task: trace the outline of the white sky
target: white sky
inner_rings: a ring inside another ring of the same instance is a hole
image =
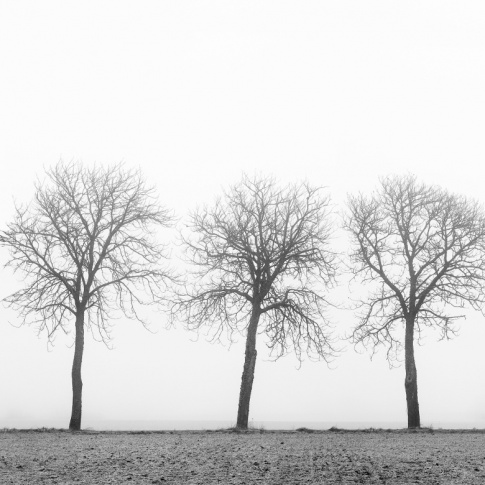
[[[13,200],[30,200],[36,175],[59,159],[111,163],[123,160],[128,166],[138,166],[158,188],[162,202],[181,216],[238,180],[243,171],[276,175],[283,182],[305,179],[328,188],[339,205],[347,193],[374,188],[379,175],[412,172],[421,179],[485,201],[482,166],[485,159],[485,3],[478,1],[331,1],[295,1],[33,2],[6,0],[0,4],[0,224],[4,226],[13,216]],[[107,419],[186,420],[220,420],[235,423],[244,348],[243,339],[231,347],[210,344],[181,329],[164,330],[165,315],[153,314],[151,334],[134,322],[116,321],[112,351],[90,338],[86,340],[83,368],[83,428]],[[271,363],[261,338],[250,412],[253,421],[316,421],[334,424],[357,422],[406,424],[403,367],[390,371],[381,352],[372,360],[349,349],[328,369],[324,363],[305,362],[299,371],[293,355]],[[71,402],[70,368],[73,354],[69,338],[59,337],[53,350],[47,353],[45,336],[37,337],[34,328],[12,328],[18,320],[13,312],[0,307],[0,426],[68,426]],[[457,423],[485,427],[484,352],[485,318],[471,311],[455,341],[436,343],[433,335],[416,352],[421,413],[423,425]],[[0,279],[0,298],[20,283],[5,269]],[[339,332],[356,322],[349,312],[334,314]]]

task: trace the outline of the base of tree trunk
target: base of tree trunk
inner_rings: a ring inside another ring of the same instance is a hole
[[[407,380],[405,384],[407,404],[408,425],[408,429],[418,429],[421,427],[420,418],[419,404],[417,392],[417,384],[416,379],[414,373],[414,379],[410,382]]]
[[[246,352],[246,359],[242,379],[240,393],[236,429],[248,430],[249,408],[250,400],[252,389],[257,352],[255,349],[250,352]]]
[[[81,420],[71,418],[69,425],[69,430],[72,431],[80,431],[81,429]]]

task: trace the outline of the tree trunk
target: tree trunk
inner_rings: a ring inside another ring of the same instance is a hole
[[[72,410],[69,428],[72,431],[79,431],[81,428],[82,402],[82,388],[81,369],[84,346],[84,310],[79,310],[76,316],[76,322],[75,326],[76,330],[75,341],[75,349],[72,370],[72,385],[73,393]]]
[[[241,384],[238,409],[237,422],[236,426],[240,429],[248,429],[249,407],[252,389],[257,352],[256,349],[256,336],[260,315],[259,308],[253,308],[248,329],[246,342],[245,359],[244,367]]]
[[[414,318],[409,316],[406,321],[405,348],[405,369],[406,373],[405,382],[406,397],[407,401],[408,425],[408,428],[420,428],[420,419],[417,384],[417,374],[414,356]]]

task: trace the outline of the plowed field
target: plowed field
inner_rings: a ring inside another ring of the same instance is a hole
[[[119,432],[15,431],[0,432],[0,484],[217,484],[373,484],[485,484],[485,432],[417,431],[302,432],[294,431],[253,431],[236,433],[230,431],[129,433]]]

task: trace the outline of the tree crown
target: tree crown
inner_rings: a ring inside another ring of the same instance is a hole
[[[0,235],[0,244],[10,249],[10,258],[6,264],[26,276],[24,288],[3,299],[6,303],[19,310],[24,323],[38,323],[39,331],[46,330],[51,341],[57,329],[67,330],[67,322],[80,311],[87,312],[87,325],[94,325],[105,342],[109,340],[108,316],[113,307],[120,308],[129,318],[139,318],[134,305],[148,303],[162,298],[161,287],[173,275],[161,264],[165,258],[164,248],[154,241],[154,227],[170,225],[171,215],[158,204],[153,188],[147,187],[139,171],[125,170],[121,164],[105,167],[98,166],[88,168],[78,163],[61,163],[46,171],[46,181],[37,183],[33,202],[25,207],[16,207],[15,218]],[[143,296],[144,291],[150,295],[150,301]]]
[[[327,301],[313,289],[316,284],[330,285],[335,275],[335,257],[329,248],[330,230],[329,198],[321,194],[321,190],[305,184],[296,184],[280,189],[272,178],[243,177],[241,182],[233,187],[212,207],[205,207],[192,214],[190,221],[191,234],[183,238],[188,258],[195,266],[194,280],[176,302],[175,311],[183,310],[189,328],[196,329],[208,323],[213,331],[212,337],[218,339],[225,331],[231,339],[233,331],[245,330],[252,310],[263,316],[266,323],[264,329],[269,338],[269,347],[279,356],[285,353],[291,343],[299,358],[302,350],[324,356],[329,354],[330,338],[322,327],[327,324],[323,311]]]
[[[418,183],[414,176],[392,176],[381,179],[380,189],[371,196],[358,195],[349,197],[348,203],[349,211],[344,224],[351,234],[353,245],[351,256],[354,274],[364,282],[375,284],[375,290],[366,301],[361,302],[362,313],[359,324],[353,332],[354,342],[376,345],[386,343],[390,345],[390,357],[395,357],[400,344],[392,332],[397,324],[409,318],[413,320],[419,333],[423,325],[439,328],[443,337],[449,337],[455,332],[454,321],[463,315],[451,314],[444,308],[448,306],[460,308],[466,303],[479,310],[483,308],[485,301],[483,290],[485,279],[485,216],[479,204],[464,197],[452,194],[438,187]]]

